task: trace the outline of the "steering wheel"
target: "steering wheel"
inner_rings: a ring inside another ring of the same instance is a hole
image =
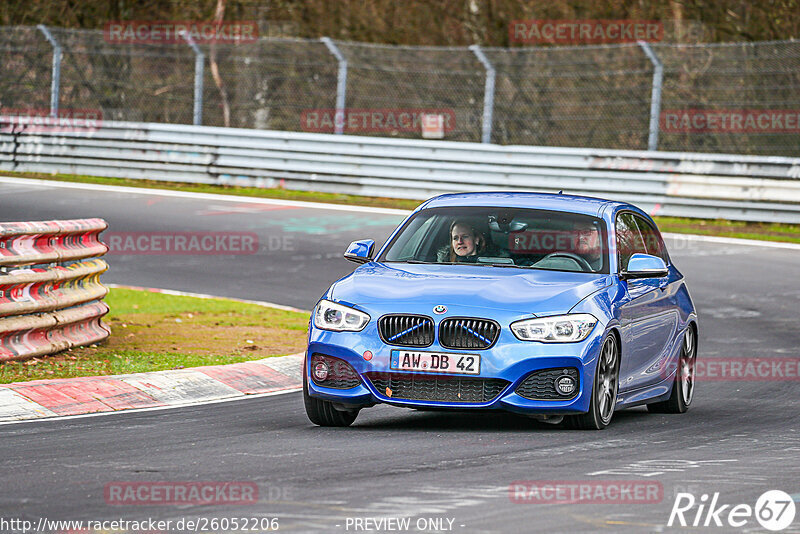
[[[574,261],[586,272],[592,272],[593,270],[590,264],[582,257],[576,254],[569,252],[558,251],[548,254],[537,263],[544,261],[551,258],[558,257],[564,257],[570,259]]]

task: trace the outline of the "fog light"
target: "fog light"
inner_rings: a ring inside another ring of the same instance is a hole
[[[324,361],[318,361],[313,364],[312,372],[315,380],[321,382],[326,380],[328,376],[329,372],[329,368],[328,364]]]
[[[575,392],[576,386],[576,382],[573,377],[564,375],[559,377],[555,380],[555,387],[559,394],[566,396],[570,396]]]

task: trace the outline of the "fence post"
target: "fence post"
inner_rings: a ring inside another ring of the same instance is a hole
[[[469,46],[469,48],[483,65],[486,71],[482,125],[482,143],[491,143],[493,112],[495,85],[495,70],[479,46],[478,44]]]
[[[58,112],[60,92],[60,80],[61,66],[62,50],[60,45],[52,35],[48,28],[44,25],[40,23],[37,27],[44,35],[53,48],[51,87],[50,110],[50,116],[54,118],[58,116]]]
[[[343,134],[345,118],[344,114],[345,110],[347,77],[348,63],[334,42],[328,37],[322,37],[321,40],[336,59],[338,63],[337,89],[335,120],[335,134]]]
[[[204,78],[204,62],[205,56],[188,33],[182,30],[181,35],[192,49],[195,54],[194,92],[193,117],[193,125],[202,125],[203,90]]]
[[[659,131],[659,120],[661,104],[661,97],[663,77],[663,66],[658,57],[647,42],[643,41],[638,41],[638,43],[652,63],[654,68],[652,87],[649,133],[648,140],[648,150],[657,151]]]

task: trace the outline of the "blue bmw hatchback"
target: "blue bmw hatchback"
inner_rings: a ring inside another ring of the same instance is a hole
[[[311,317],[304,369],[304,398],[307,415],[313,423],[325,426],[350,426],[361,409],[380,403],[416,409],[503,410],[583,429],[605,429],[617,409],[646,404],[651,412],[685,413],[692,401],[698,332],[696,313],[683,276],[670,260],[662,238],[650,216],[631,204],[571,195],[496,192],[441,195],[425,202],[403,221],[376,254],[373,240],[353,241],[344,256],[360,265],[353,273],[335,282],[318,302]]]

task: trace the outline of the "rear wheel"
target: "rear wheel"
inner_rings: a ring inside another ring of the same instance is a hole
[[[336,409],[332,402],[319,399],[310,396],[308,392],[308,381],[304,365],[303,389],[305,409],[308,419],[313,423],[319,426],[344,427],[351,425],[358,415],[358,410],[348,411],[341,411]]]
[[[603,344],[597,364],[595,374],[589,411],[584,414],[568,416],[565,420],[567,427],[584,430],[602,430],[610,423],[615,409],[618,387],[619,365],[619,353],[616,338],[613,334],[609,334]]]
[[[668,400],[647,405],[649,411],[653,413],[685,413],[691,404],[695,386],[695,367],[697,351],[696,333],[691,325],[685,332],[677,369],[671,394]]]

